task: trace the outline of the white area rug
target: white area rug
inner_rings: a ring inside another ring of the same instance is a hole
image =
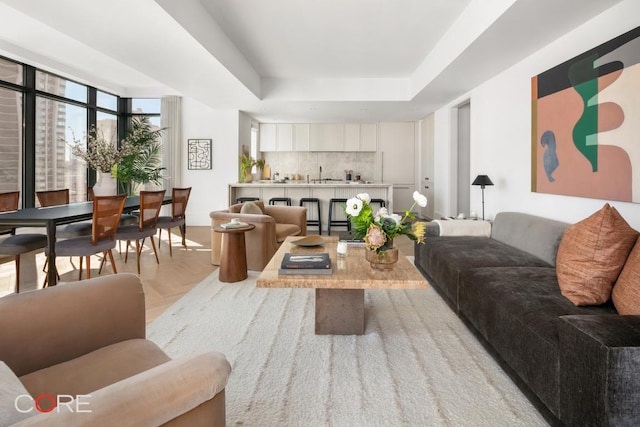
[[[220,283],[215,272],[148,326],[148,336],[173,357],[213,350],[223,352],[232,364],[233,370],[226,389],[227,424],[253,426],[374,426],[378,425],[453,426],[523,426],[546,425],[545,421],[433,289],[401,291],[365,291],[366,334],[361,336],[315,336],[314,331],[314,291],[310,289],[261,289],[254,287],[258,273],[252,272],[246,281],[235,283]]]

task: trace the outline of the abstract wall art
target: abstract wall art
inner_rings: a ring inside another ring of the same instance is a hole
[[[640,26],[595,48],[573,58],[532,78],[532,191],[536,192],[640,203]]]
[[[212,139],[188,139],[188,170],[205,170],[212,169]]]

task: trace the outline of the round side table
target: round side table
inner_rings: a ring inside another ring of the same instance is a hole
[[[224,228],[217,226],[213,228],[215,232],[223,233],[222,250],[219,271],[219,280],[223,282],[236,282],[244,280],[248,277],[247,267],[245,238],[244,233],[255,228],[254,224],[248,224],[247,226],[236,228]]]

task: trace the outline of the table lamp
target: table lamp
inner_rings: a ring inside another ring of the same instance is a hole
[[[490,178],[486,175],[478,175],[472,183],[472,185],[479,185],[481,186],[482,194],[482,218],[484,221],[484,192],[485,186],[490,186],[494,185]]]

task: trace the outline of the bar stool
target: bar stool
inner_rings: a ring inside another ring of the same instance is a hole
[[[269,200],[269,205],[274,205],[281,202],[287,204],[285,205],[290,206],[292,205],[291,198],[287,197],[274,197]]]
[[[260,199],[256,197],[240,197],[236,199],[236,203],[242,203],[250,201],[257,201]]]
[[[375,204],[374,203],[379,205],[379,208],[386,207],[386,203],[383,199],[377,198],[373,198],[375,199],[371,199],[370,204],[371,205]]]
[[[331,235],[331,226],[346,226],[348,231],[352,230],[351,229],[351,223],[349,219],[343,220],[337,220],[333,219],[334,217],[334,212],[335,206],[342,207],[345,203],[346,205],[347,199],[343,198],[331,198],[329,202],[330,204],[329,209],[329,213],[328,234]]]
[[[318,226],[318,234],[320,235],[322,234],[321,219],[321,212],[320,199],[316,198],[300,198],[300,206],[302,206],[306,203],[315,203],[317,207],[317,220],[309,219],[308,216],[306,222],[308,226]]]

